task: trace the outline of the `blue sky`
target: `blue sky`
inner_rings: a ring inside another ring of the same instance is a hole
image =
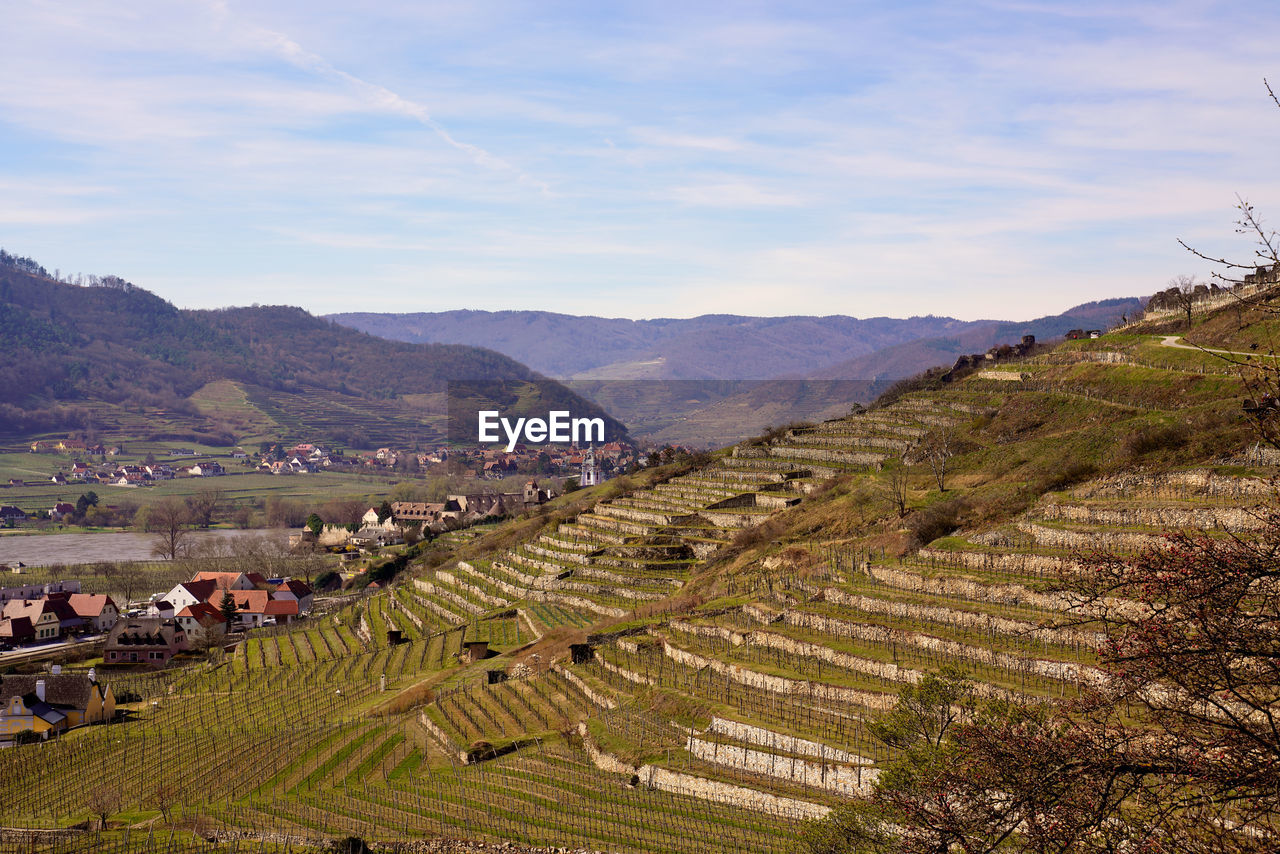
[[[1280,6],[1271,2],[568,3],[275,0],[7,0],[0,8],[0,246],[64,272],[116,273],[186,308],[285,302],[324,312],[527,308],[628,317],[689,316],[709,312],[1027,318],[1093,299],[1154,292],[1175,274],[1211,272],[1177,245],[1179,236],[1215,255],[1248,256],[1251,246],[1232,229],[1235,193],[1280,217],[1280,183],[1272,159],[1280,138],[1280,111],[1268,100],[1261,78],[1280,82]]]

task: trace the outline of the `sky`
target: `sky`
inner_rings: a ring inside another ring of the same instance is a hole
[[[185,308],[292,303],[314,312],[538,309],[615,317],[688,317],[706,313],[1031,318],[1099,298],[1152,294],[1177,274],[1209,275],[1214,268],[1178,246],[1179,237],[1215,257],[1249,258],[1251,243],[1234,229],[1238,196],[1280,218],[1280,177],[1273,168],[1280,118],[1262,79],[1280,84],[1280,4],[1269,2],[1094,2],[569,2],[253,0],[5,0],[0,6],[0,246],[63,273],[116,274]]]

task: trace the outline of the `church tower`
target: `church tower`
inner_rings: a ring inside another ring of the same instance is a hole
[[[602,470],[595,458],[594,451],[593,446],[588,449],[582,461],[579,484],[583,487],[596,486],[604,481]]]

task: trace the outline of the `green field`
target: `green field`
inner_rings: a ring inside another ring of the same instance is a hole
[[[253,499],[280,498],[316,503],[335,497],[352,496],[386,497],[401,479],[374,475],[321,472],[313,474],[278,476],[257,473],[235,474],[211,478],[189,478],[158,482],[151,486],[134,488],[74,483],[16,487],[0,487],[0,503],[16,505],[29,512],[39,509],[50,509],[56,501],[74,502],[82,493],[95,491],[103,504],[131,503],[146,505],[170,496],[184,497],[212,488],[222,490],[225,501],[237,503]]]

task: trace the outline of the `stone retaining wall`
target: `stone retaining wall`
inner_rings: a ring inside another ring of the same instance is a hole
[[[708,741],[690,735],[685,748],[695,757],[714,764],[841,794],[850,797],[869,794],[872,786],[878,775],[877,770],[859,765],[851,766],[819,762],[713,741]]]
[[[790,696],[807,696],[830,702],[840,702],[862,705],[877,711],[889,711],[897,700],[893,694],[864,691],[805,680],[799,680],[767,674],[713,659],[675,647],[663,640],[662,649],[665,655],[678,663],[696,669],[708,668],[738,683],[761,691]]]
[[[451,755],[462,764],[468,764],[467,752],[459,748],[442,729],[431,720],[424,711],[420,713],[418,720],[431,737],[436,740],[446,755]]]
[[[433,601],[424,599],[415,595],[415,599],[425,608],[443,619],[451,625],[462,622],[458,614],[447,609]]]
[[[1154,496],[1168,495],[1170,491],[1190,490],[1194,493],[1207,497],[1239,498],[1249,496],[1264,498],[1271,494],[1271,487],[1264,479],[1250,477],[1232,477],[1201,469],[1163,474],[1150,474],[1140,473],[1124,474],[1089,482],[1073,489],[1072,494],[1079,498]]]
[[[414,583],[420,589],[430,594],[437,596],[457,605],[468,613],[475,614],[483,613],[485,609],[456,593],[424,579],[415,579]],[[452,615],[451,619],[456,619],[456,615]]]
[[[596,658],[602,668],[614,673],[633,683],[653,686],[657,684],[656,680],[642,675],[634,671],[622,667],[602,658]]]
[[[625,543],[625,537],[619,533],[588,526],[582,523],[575,522],[571,523],[563,523],[558,527],[558,532],[566,536],[579,537],[598,543],[609,545],[619,545]]]
[[[594,704],[600,708],[610,710],[617,708],[617,703],[612,699],[596,691],[576,674],[558,664],[551,664],[551,669],[571,683],[579,690]]]
[[[1015,524],[1019,530],[1035,537],[1037,544],[1052,548],[1087,550],[1093,549],[1106,550],[1133,551],[1166,546],[1167,542],[1160,536],[1147,533],[1094,531],[1084,532],[1060,529],[1035,523],[1027,520],[1020,520]]]
[[[847,764],[871,764],[871,760],[857,754],[831,747],[825,744],[779,733],[760,727],[714,716],[704,733],[720,734],[739,741],[774,750],[815,757],[830,762],[839,762]]]
[[[824,587],[819,594],[825,601],[846,606],[868,613],[875,613],[909,619],[919,619],[1004,635],[1028,635],[1044,641],[1067,645],[1078,644],[1092,647],[1103,640],[1098,632],[1043,626],[1026,621],[967,611],[948,607],[896,601],[875,597],[849,593],[838,588]],[[1067,610],[1075,600],[1065,594],[1035,594],[1037,601],[1053,601],[1060,605],[1059,610]]]
[[[394,596],[389,596],[389,603],[402,614],[421,632],[423,629],[423,622],[420,618]]]
[[[927,560],[932,558],[949,565],[956,565],[979,571],[991,571],[1047,577],[1056,577],[1063,573],[1079,571],[1081,565],[1072,559],[1059,556],[1016,553],[939,550],[925,547],[919,550],[916,555]]]
[[[1103,671],[1096,668],[1058,660],[1034,658],[963,643],[918,632],[855,623],[810,613],[789,611],[783,615],[787,624],[835,636],[884,644],[898,643],[965,660],[969,660],[1015,672],[1026,672],[1070,682],[1081,680],[1091,682],[1104,679]],[[751,632],[750,641],[758,644],[767,637],[772,639],[766,645],[812,657],[821,657],[843,667],[843,659],[857,657],[832,651],[828,657],[820,651],[828,649],[820,645],[795,640],[766,631]],[[903,681],[916,681],[921,674],[917,671],[885,665],[905,672]],[[1000,695],[999,688],[990,690]]]
[[[437,579],[469,593],[482,602],[493,607],[499,607],[510,604],[510,600],[503,599],[492,595],[475,585],[462,580],[449,571],[443,570],[437,570],[436,575]]]
[[[665,769],[652,765],[632,766],[600,749],[595,743],[584,723],[580,723],[578,730],[586,753],[596,767],[608,772],[638,777],[642,784],[655,789],[775,815],[808,820],[824,818],[830,813],[830,808],[819,804],[777,796],[747,788]]]
[[[807,460],[843,465],[872,466],[883,462],[888,455],[883,453],[807,447],[792,445],[777,445],[769,447],[769,456],[786,459]]]
[[[517,618],[523,619],[531,634],[534,636],[535,642],[540,641],[544,635],[537,629],[535,624],[526,612],[522,609],[516,609]]]
[[[1086,505],[1049,503],[1037,508],[1037,513],[1045,519],[1104,526],[1144,526],[1175,529],[1222,530],[1230,532],[1253,532],[1266,528],[1267,520],[1259,511],[1241,507],[1203,507],[1197,508],[1155,507],[1103,508]]]
[[[586,565],[591,559],[581,551],[575,551],[546,548],[533,543],[526,543],[522,545],[529,553],[556,561],[573,563]]]
[[[623,586],[610,586],[580,581],[573,581],[565,580],[558,583],[554,589],[571,591],[597,595],[613,595],[639,602],[654,601],[665,598],[666,594],[650,591],[636,590]]]

